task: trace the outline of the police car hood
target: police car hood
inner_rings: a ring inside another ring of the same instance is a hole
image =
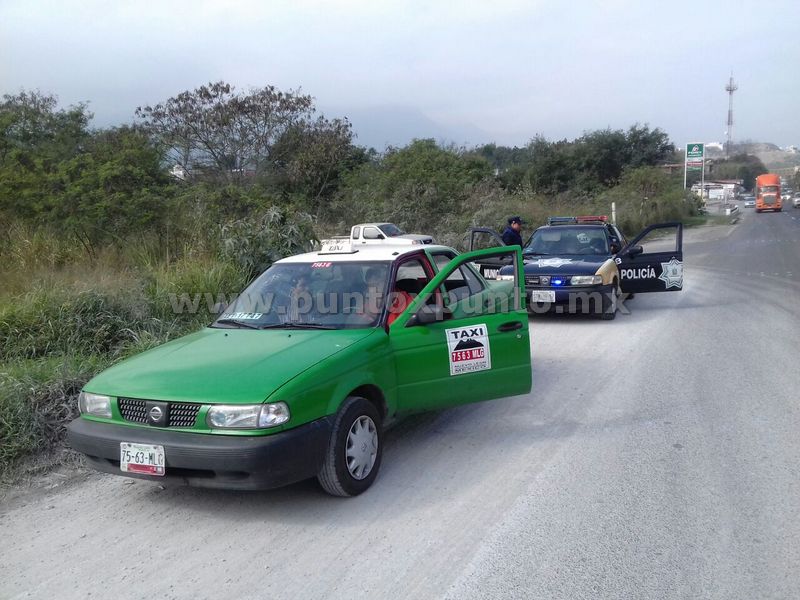
[[[610,256],[594,255],[589,256],[569,255],[529,255],[524,257],[524,271],[526,275],[550,274],[555,275],[559,274],[572,275],[594,275],[603,263],[609,260]]]

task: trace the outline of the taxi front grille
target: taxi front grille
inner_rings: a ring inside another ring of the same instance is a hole
[[[118,398],[118,405],[122,418],[128,421],[139,423],[147,423],[146,405],[146,401],[142,400],[125,398]]]
[[[191,427],[195,425],[197,415],[200,408],[200,404],[184,403],[172,403],[169,408],[169,418],[168,427]]]
[[[176,403],[169,403],[167,427],[192,427],[195,425],[197,416],[201,405],[194,403],[174,402]],[[147,401],[142,399],[122,398],[118,398],[118,408],[123,419],[127,421],[136,423],[147,424]]]

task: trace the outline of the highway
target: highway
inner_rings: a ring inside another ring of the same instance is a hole
[[[66,599],[382,598],[798,598],[800,594],[800,210],[757,214],[747,208],[738,224],[684,231],[685,288],[681,293],[639,294],[613,322],[557,315],[532,318],[533,393],[407,419],[388,433],[381,472],[374,486],[360,498],[340,499],[324,495],[313,480],[271,492],[246,494],[159,486],[101,474],[52,478],[53,486],[7,498],[0,510],[0,599]]]

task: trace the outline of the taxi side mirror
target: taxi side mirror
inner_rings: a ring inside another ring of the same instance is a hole
[[[413,315],[409,319],[406,325],[408,327],[431,324],[443,321],[452,317],[452,312],[439,305],[424,305]]]

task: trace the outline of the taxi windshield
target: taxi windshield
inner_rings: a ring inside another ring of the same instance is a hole
[[[527,255],[609,255],[610,251],[605,230],[601,227],[572,227],[559,225],[536,230],[522,252]]]
[[[279,263],[272,266],[256,279],[216,319],[211,327],[230,327],[260,329],[279,328],[327,329],[347,329],[373,327],[377,325],[382,313],[390,266],[388,262],[360,262],[342,261],[338,262],[321,260],[307,263]]]

